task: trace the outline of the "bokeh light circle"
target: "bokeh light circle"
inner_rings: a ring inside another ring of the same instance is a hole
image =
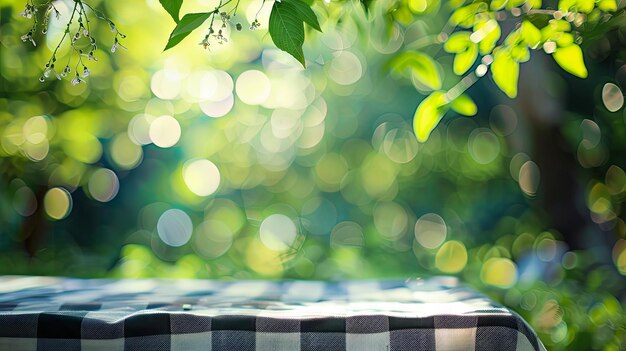
[[[611,112],[615,112],[619,110],[623,107],[624,103],[624,96],[622,92],[618,86],[612,83],[607,83],[603,86],[602,93],[602,100],[606,108]]]
[[[149,129],[149,136],[151,141],[157,146],[163,148],[168,148],[174,146],[179,140],[181,136],[181,128],[179,122],[174,117],[165,115],[157,118],[151,122]]]
[[[205,159],[196,160],[186,163],[183,168],[183,178],[188,188],[195,194],[199,196],[208,196],[214,193],[218,188],[220,184],[220,178],[221,180],[220,172],[216,165],[210,161]]]
[[[171,74],[165,70],[161,70],[154,73],[151,79],[151,89],[154,94],[161,99],[167,100],[171,100],[177,98],[181,90],[181,80],[175,75]]]
[[[464,269],[468,260],[468,256],[466,248],[462,242],[452,240],[443,244],[439,249],[435,257],[435,266],[441,271],[445,273],[457,273]]]
[[[338,223],[332,230],[331,235],[331,247],[335,248],[344,247],[352,247],[359,248],[364,245],[364,237],[361,226],[355,222],[347,221]]]
[[[473,131],[469,139],[468,146],[471,157],[479,164],[488,164],[494,161],[500,153],[500,142],[495,134],[486,130],[476,129],[478,130]]]
[[[157,233],[160,239],[166,244],[173,247],[179,247],[187,243],[190,239],[192,234],[193,228],[192,222],[189,216],[184,211],[177,209],[169,209],[160,216],[157,225]]]
[[[139,145],[146,145],[151,143],[152,141],[149,133],[151,122],[154,118],[143,114],[140,114],[133,117],[130,121],[128,125],[127,133],[129,138],[135,143]]]
[[[259,105],[264,103],[269,98],[271,91],[271,81],[263,72],[256,70],[249,70],[240,74],[236,82],[236,93],[240,100],[249,105]]]
[[[513,286],[517,281],[517,268],[514,262],[506,258],[494,257],[488,259],[483,265],[481,269],[481,278],[484,283],[498,287],[505,288]]]
[[[223,255],[228,251],[232,244],[233,238],[233,234],[230,228],[224,223],[218,220],[206,220],[196,227],[194,234],[194,238],[192,242],[194,250],[203,257],[210,259],[214,259]]]
[[[395,240],[402,236],[406,233],[408,226],[408,215],[403,207],[393,202],[387,202],[383,203],[380,203],[375,207],[373,215],[374,219],[374,224],[378,232],[385,238],[389,240]]]
[[[234,105],[234,96],[230,93],[225,99],[218,101],[207,100],[199,103],[200,108],[206,115],[210,117],[217,118],[222,117],[228,114],[232,109]]]
[[[95,171],[91,176],[88,183],[88,190],[90,195],[96,200],[102,202],[109,202],[116,196],[119,190],[119,180],[116,174],[112,170],[103,168]]]
[[[49,189],[44,197],[44,208],[46,213],[51,219],[58,220],[65,218],[71,212],[72,206],[72,198],[70,194],[66,189],[58,187]]]
[[[118,168],[126,170],[133,169],[141,162],[143,155],[143,149],[129,138],[126,133],[121,133],[114,137],[109,146],[110,150],[110,155],[112,160]]]
[[[24,124],[23,129],[23,133],[25,138],[29,143],[36,144],[42,143],[46,140],[48,131],[48,122],[46,118],[42,116],[35,116],[28,119]]]
[[[293,221],[287,216],[280,214],[274,214],[269,216],[261,223],[260,230],[260,238],[262,243],[268,248],[272,250],[279,251],[288,249],[294,242],[297,236],[297,229]]]
[[[520,188],[525,194],[532,197],[536,195],[539,186],[540,178],[540,171],[538,165],[534,162],[529,160],[522,165],[519,170],[518,180]]]
[[[420,217],[415,224],[415,237],[419,244],[426,248],[431,249],[437,248],[445,241],[447,233],[447,227],[443,218],[437,214],[433,213],[429,213]]]
[[[328,66],[328,76],[339,85],[350,85],[355,83],[363,76],[363,67],[358,57],[353,52],[343,50],[335,53],[334,57]]]

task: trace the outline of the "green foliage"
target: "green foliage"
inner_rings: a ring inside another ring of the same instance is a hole
[[[305,39],[304,28],[304,22],[321,33],[321,28],[316,15],[308,3],[301,0],[283,0],[274,2],[269,19],[269,33],[275,45],[280,49],[288,53],[305,66],[304,54],[302,47]],[[209,30],[201,44],[207,49],[210,45],[209,41],[212,37],[216,37],[219,43],[227,41],[221,29],[215,34],[213,23],[217,16],[222,23],[222,28],[225,28],[231,17],[231,13],[235,15],[239,4],[238,0],[233,9],[227,12],[222,9],[231,1],[227,1],[223,4],[221,3],[213,11],[188,14],[179,20],[179,14],[182,4],[182,0],[160,0],[161,5],[178,24],[171,34],[165,49],[165,51],[177,45],[186,37],[209,19],[211,19]],[[255,29],[261,25],[256,18],[250,28]],[[236,25],[237,30],[241,30],[241,23]]]
[[[177,25],[171,34],[164,50],[167,50],[177,45],[186,37],[193,31],[203,24],[213,13],[204,13],[196,13],[186,14],[177,24]]]
[[[611,26],[610,15],[601,20],[603,13],[617,10],[617,1],[573,0],[561,0],[558,5],[559,11],[541,9],[542,1],[508,0],[460,2],[450,3],[453,8],[448,24],[461,28],[471,28],[471,31],[464,30],[452,32],[443,43],[443,50],[454,55],[452,71],[456,76],[465,76],[479,59],[483,62],[475,72],[475,77],[481,78],[490,67],[493,80],[497,87],[510,98],[515,98],[518,93],[519,65],[530,60],[532,50],[543,50],[552,55],[559,66],[572,75],[585,79],[588,74],[580,46],[585,21],[593,21],[596,26],[600,20]],[[441,119],[433,110],[432,106],[421,109],[419,105],[415,115],[420,117],[420,121],[415,122],[417,139],[424,142],[434,127],[431,122]],[[502,30],[499,21],[508,17],[496,15],[496,11],[510,11],[513,19],[520,18],[518,26],[507,34],[501,44]],[[469,73],[469,84],[462,79],[454,88],[464,91],[472,85],[475,80],[473,73]],[[432,100],[426,98],[421,104],[433,104]],[[406,67],[411,64],[403,62]]]
[[[581,48],[575,44],[570,44],[569,46],[561,47],[557,48],[553,55],[553,57],[559,66],[563,68],[566,71],[578,77],[582,78],[586,78],[588,74],[585,64],[583,60],[583,56]]]
[[[293,11],[301,18],[303,22],[314,28],[316,30],[320,32],[322,31],[319,23],[317,17],[312,9],[311,10],[310,4],[304,2],[300,0],[287,0],[285,1],[281,1],[281,4],[286,3],[291,6]]]
[[[501,30],[500,26],[495,19],[491,18],[491,19],[479,21],[474,27],[474,34],[478,37],[480,54],[485,55],[489,54],[495,47],[497,43],[501,36]]]
[[[178,23],[179,21],[179,16],[181,5],[182,7],[183,0],[159,0],[162,6],[171,16],[174,20],[174,21]]]
[[[443,116],[448,110],[448,103],[445,92],[441,91],[435,91],[421,102],[416,110],[413,121],[413,126],[415,134],[420,142],[426,141]]]
[[[511,98],[515,98],[517,95],[517,87],[519,72],[519,63],[514,59],[509,50],[502,48],[494,53],[494,60],[492,64],[492,76],[495,83],[505,94]]]
[[[454,59],[453,70],[456,75],[462,75],[468,71],[474,64],[478,55],[478,45],[474,43],[470,40],[470,32],[462,31],[464,32],[458,32],[452,35],[448,41],[444,45],[444,49],[448,52],[456,54]]]
[[[574,11],[584,13],[590,13],[594,9],[595,1],[593,0],[560,0],[558,5],[559,11],[566,13],[570,11]]]
[[[488,6],[483,2],[476,2],[459,8],[454,11],[450,17],[450,23],[455,26],[466,28],[472,27],[475,23],[477,13],[481,13],[487,10]]]
[[[288,53],[298,60],[305,67],[305,62],[302,47],[304,43],[304,22],[321,32],[321,29],[316,16],[312,10],[307,4],[300,0],[283,0],[274,2],[270,16],[269,23],[269,33],[275,45],[280,49]]]
[[[469,117],[474,116],[478,112],[478,108],[475,102],[467,94],[463,94],[451,101],[450,106],[451,109],[461,115],[467,116]]]
[[[612,17],[602,15],[617,9],[617,2],[613,0],[560,0],[558,4],[559,11],[541,10],[542,0],[511,0],[469,1],[456,0],[445,3],[451,11],[447,24],[438,36],[438,43],[443,43],[444,51],[454,54],[453,73],[458,76],[466,75],[480,57],[482,63],[477,73],[481,78],[494,61],[493,77],[495,84],[509,97],[516,97],[519,64],[530,60],[531,51],[543,48],[548,54],[553,54],[556,62],[568,72],[582,78],[588,75],[579,45],[580,34],[584,29],[586,21],[594,22],[594,30],[600,22],[609,23]],[[288,53],[305,66],[303,47],[305,39],[304,23],[321,32],[321,27],[315,13],[311,8],[312,3],[300,0],[283,0],[273,2],[269,20],[269,33],[275,45],[280,49]],[[158,0],[177,25],[170,35],[165,50],[171,49],[210,18],[211,25],[201,44],[207,49],[213,37],[220,43],[228,41],[221,28],[216,33],[212,25],[217,17],[222,29],[227,27],[232,16],[236,15],[240,0],[236,0],[233,8],[227,12],[223,10],[231,1],[222,2],[212,11],[187,14],[179,20],[183,0]],[[429,90],[442,89],[442,79],[434,56],[421,52],[413,52],[394,60],[398,71],[404,71],[409,68],[414,79]],[[442,7],[440,1],[421,1],[397,2],[391,0],[385,15],[404,26],[413,23],[413,15],[426,15]],[[519,25],[501,41],[503,34],[499,21],[507,21],[519,19]],[[249,29],[257,29],[260,25],[256,16]],[[36,45],[31,32],[22,38]],[[455,32],[455,27],[472,30]],[[76,6],[83,7],[83,1],[76,1]],[[241,31],[241,23],[236,23],[236,29]],[[372,6],[364,2],[367,11]],[[508,17],[504,12],[509,12],[513,17]],[[572,60],[566,59],[571,54]]]
[[[600,0],[597,5],[598,9],[602,11],[609,12],[616,11],[617,9],[617,4],[616,0]]]
[[[442,79],[437,64],[432,57],[426,54],[414,51],[408,51],[400,54],[393,59],[389,64],[392,70],[398,73],[405,73],[407,72],[419,82],[431,90],[437,90],[441,88],[442,84]]]
[[[521,37],[526,44],[532,49],[536,49],[541,45],[542,37],[541,31],[534,25],[528,20],[524,20],[521,25],[519,34],[520,33]]]

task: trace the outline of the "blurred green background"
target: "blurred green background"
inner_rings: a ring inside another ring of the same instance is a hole
[[[550,350],[626,349],[626,210],[626,121],[623,92],[626,87],[626,28],[619,28],[583,44],[590,77],[584,81],[564,73],[548,56],[538,53],[521,69],[519,98],[510,101],[485,77],[468,91],[480,107],[476,118],[448,115],[423,145],[417,142],[411,126],[412,113],[423,97],[419,83],[390,76],[385,64],[405,46],[434,33],[445,24],[445,16],[416,16],[406,27],[369,19],[361,7],[321,3],[315,5],[324,33],[307,33],[307,69],[272,46],[265,29],[270,5],[261,10],[259,31],[247,31],[262,1],[244,2],[236,18],[245,30],[228,32],[229,42],[203,49],[197,32],[175,49],[161,53],[174,24],[156,0],[89,2],[107,14],[126,35],[126,50],[110,53],[113,37],[107,24],[92,21],[92,32],[101,45],[87,82],[72,86],[69,79],[37,81],[65,27],[64,18],[51,19],[47,35],[36,34],[37,47],[19,40],[32,24],[18,15],[25,2],[0,0],[0,274],[62,275],[84,277],[185,277],[227,279],[285,278],[290,279],[411,278],[451,274],[525,316]],[[450,55],[437,55],[444,82],[454,82]],[[216,5],[210,0],[184,1],[183,13]],[[420,0],[408,0],[400,10],[419,8]],[[60,1],[56,6],[66,16],[72,3]]]

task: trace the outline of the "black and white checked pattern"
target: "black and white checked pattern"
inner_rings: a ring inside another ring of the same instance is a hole
[[[87,280],[35,277],[0,277],[0,350],[23,351],[52,350],[120,350],[152,350],[183,351],[200,350],[223,351],[270,351],[315,350],[334,351],[475,350],[505,350],[534,351],[545,350],[536,335],[520,317],[509,310],[495,304],[485,297],[459,285],[455,279],[445,277],[406,281],[361,281],[334,283],[309,281],[241,281],[231,282],[196,280]]]

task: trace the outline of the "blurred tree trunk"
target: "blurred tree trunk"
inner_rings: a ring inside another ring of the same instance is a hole
[[[39,185],[35,191],[35,195],[37,202],[37,207],[35,212],[30,216],[23,220],[20,232],[20,238],[23,244],[24,249],[30,257],[34,256],[41,245],[44,239],[45,234],[47,230],[47,222],[44,205],[44,198],[48,188],[43,185]]]
[[[551,227],[559,231],[572,250],[588,249],[605,242],[597,236],[604,234],[590,219],[589,211],[585,204],[586,188],[580,177],[581,170],[576,157],[575,148],[569,145],[562,132],[562,126],[567,105],[567,90],[562,91],[562,96],[555,92],[559,90],[554,88],[555,70],[559,70],[548,55],[535,55],[532,63],[521,65],[520,86],[518,101],[520,110],[524,114],[523,118],[528,124],[528,139],[532,160],[537,163],[540,170],[540,183],[536,200],[540,202]]]

